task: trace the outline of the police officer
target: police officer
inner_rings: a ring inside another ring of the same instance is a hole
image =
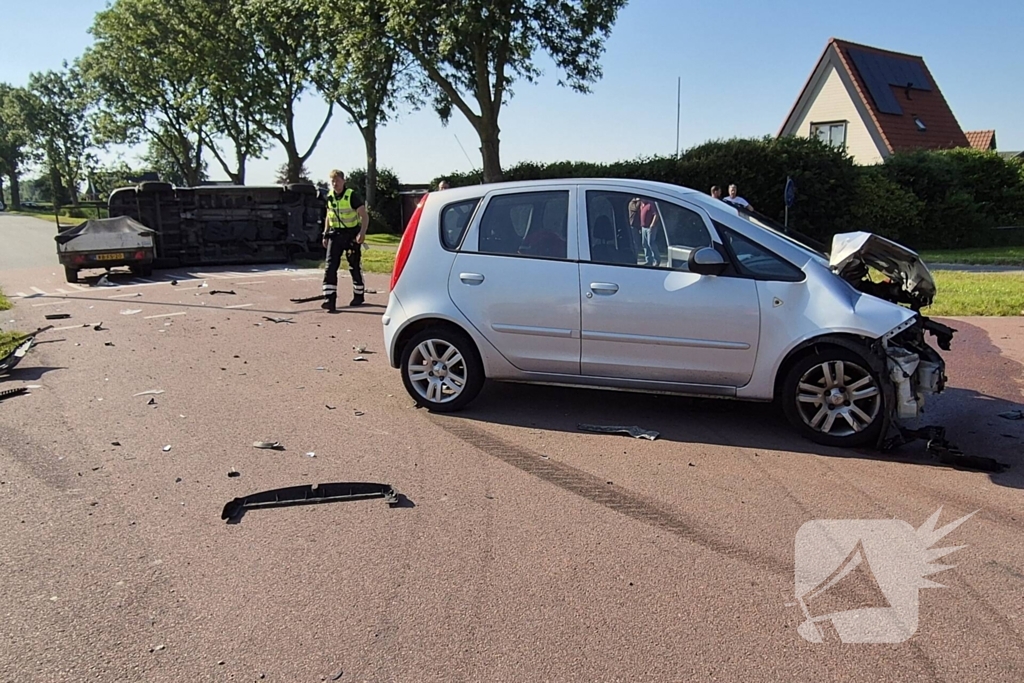
[[[346,189],[344,172],[333,169],[329,175],[333,190],[327,195],[327,215],[323,240],[324,246],[327,250],[327,259],[322,292],[326,299],[321,307],[331,312],[336,312],[337,289],[337,272],[340,264],[342,253],[346,252],[353,286],[353,298],[349,306],[358,306],[364,303],[364,283],[361,268],[361,249],[369,223],[367,211],[363,199],[350,188]]]

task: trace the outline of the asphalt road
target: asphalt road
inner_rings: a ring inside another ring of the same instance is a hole
[[[54,238],[56,234],[56,226],[52,219],[48,221],[32,217],[0,213],[0,271],[7,271],[17,269],[50,266],[58,269],[59,265]]]
[[[960,331],[948,358],[951,387],[930,406],[930,417],[970,454],[994,456],[1013,465],[1007,473],[989,474],[934,466],[918,442],[886,455],[823,449],[794,437],[773,408],[757,405],[526,386],[489,386],[470,410],[456,416],[433,416],[415,408],[381,351],[384,294],[368,295],[368,307],[329,317],[312,304],[293,306],[287,298],[317,293],[318,273],[307,271],[214,271],[190,280],[68,290],[50,268],[3,269],[4,291],[26,293],[1,322],[25,330],[45,324],[44,314],[68,312],[0,387],[34,386],[29,393],[0,402],[0,681],[322,681],[342,672],[341,681],[524,681],[731,680],[1016,681],[1024,680],[1023,422],[997,417],[1020,404],[1024,362],[1024,318],[953,321]],[[956,567],[929,577],[946,588],[920,590],[917,634],[900,644],[811,644],[796,631],[805,618],[794,597],[794,549],[800,525],[815,519],[903,520],[916,528],[941,507],[941,524],[976,513],[937,546],[967,546],[939,560]],[[283,486],[334,481],[389,482],[408,499],[400,508],[375,500],[249,511],[236,525],[220,520],[223,506],[237,496]],[[635,424],[662,432],[655,442],[577,432],[581,422]],[[256,440],[281,441],[284,451],[256,450]],[[370,275],[368,285],[384,293],[386,278]],[[364,343],[366,363],[352,360]]]

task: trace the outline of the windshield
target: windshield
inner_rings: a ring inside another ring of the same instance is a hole
[[[737,213],[741,218],[773,233],[803,250],[808,251],[817,256],[829,258],[829,249],[822,243],[797,231],[787,227],[755,211],[736,206]]]

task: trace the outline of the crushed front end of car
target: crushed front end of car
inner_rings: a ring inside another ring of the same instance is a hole
[[[886,397],[888,428],[882,430],[880,445],[899,443],[907,431],[901,428],[901,422],[918,418],[924,410],[928,395],[942,392],[946,384],[945,362],[937,350],[928,343],[931,337],[941,350],[948,351],[956,330],[922,315],[919,310],[932,304],[936,293],[935,283],[928,268],[916,253],[904,246],[871,233],[859,232],[835,235],[830,257],[830,268],[859,291],[911,309],[915,315],[879,338],[871,349],[884,364],[885,374],[891,394]]]

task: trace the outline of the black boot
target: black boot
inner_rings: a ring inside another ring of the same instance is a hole
[[[336,312],[336,296],[329,296],[321,306],[321,307],[329,312]]]
[[[354,294],[353,298],[348,306],[356,307],[354,306],[360,306],[364,304],[364,294]]]

